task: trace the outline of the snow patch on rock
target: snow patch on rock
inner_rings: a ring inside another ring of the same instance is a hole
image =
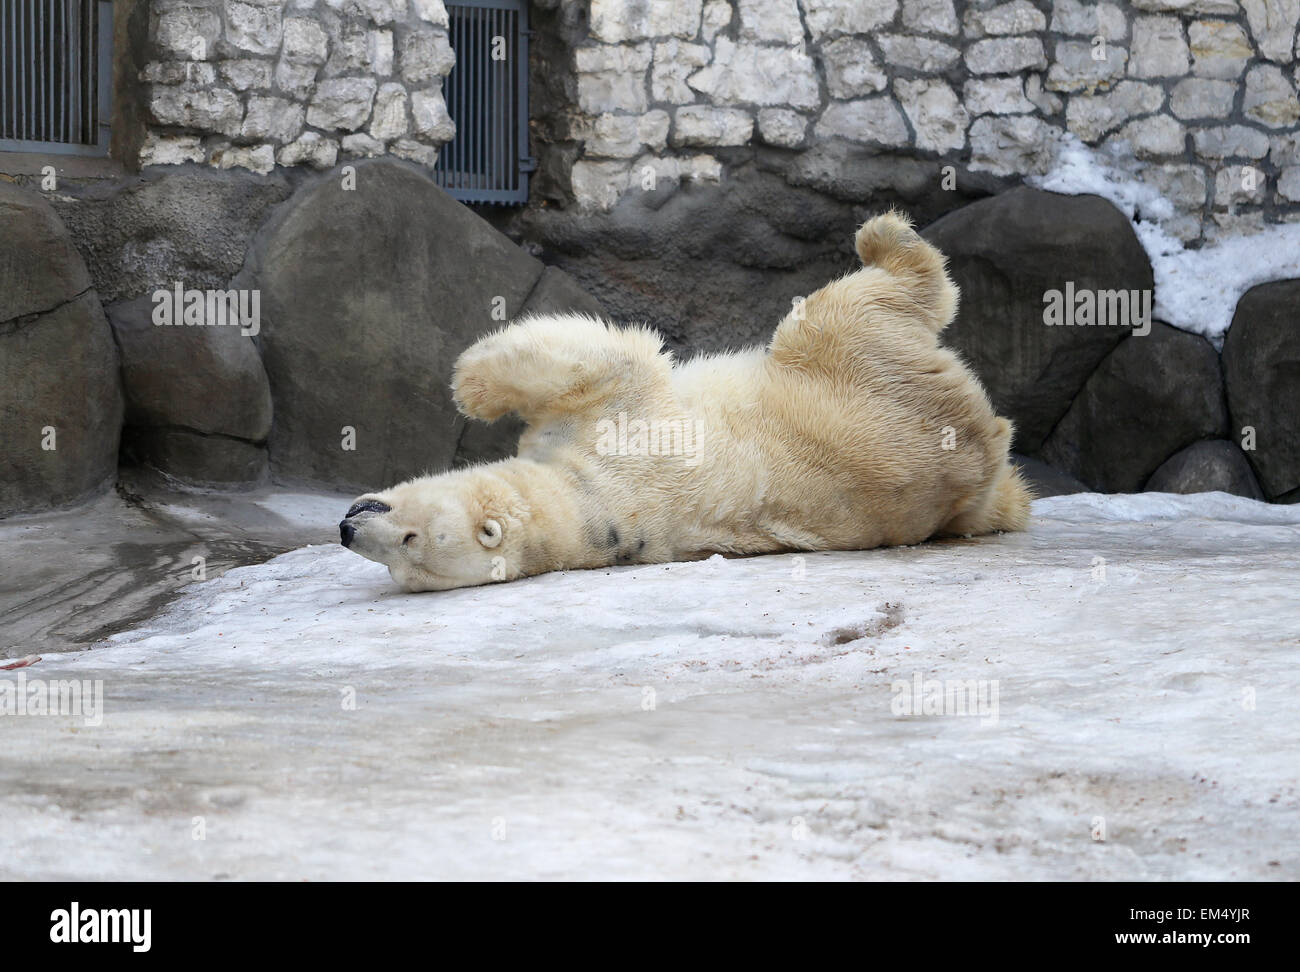
[[[1151,260],[1155,281],[1155,317],[1177,327],[1206,337],[1220,350],[1239,298],[1253,286],[1270,281],[1300,277],[1300,223],[1269,225],[1254,234],[1226,237],[1191,250],[1164,227],[1176,214],[1175,205],[1152,185],[1139,181],[1119,163],[1119,156],[1089,148],[1072,135],[1067,135],[1048,174],[1028,177],[1027,182],[1041,189],[1066,194],[1094,194],[1110,200],[1132,220],[1136,233]]]

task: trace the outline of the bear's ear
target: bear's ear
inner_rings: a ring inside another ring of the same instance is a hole
[[[478,542],[486,548],[494,548],[500,544],[503,533],[501,525],[497,520],[488,518],[480,521],[476,535]]]

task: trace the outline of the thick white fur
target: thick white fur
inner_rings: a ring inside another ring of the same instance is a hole
[[[675,365],[654,331],[616,327],[586,316],[564,315],[524,319],[478,341],[456,362],[453,396],[466,415],[488,421],[514,411],[529,423],[514,459],[414,480],[366,497],[393,509],[355,516],[355,551],[387,565],[397,583],[412,591],[467,586],[556,570],[794,550],[860,549],[1025,527],[1030,495],[1006,458],[1013,428],[995,414],[977,378],[936,339],[955,313],[959,293],[945,273],[943,257],[895,213],[866,222],[855,238],[864,267],[819,289],[780,323],[768,348],[706,356]],[[704,431],[694,456],[601,455],[601,434],[622,413],[627,421],[687,423]]]

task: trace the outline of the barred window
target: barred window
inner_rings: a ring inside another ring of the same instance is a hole
[[[111,99],[113,21],[111,0],[0,0],[0,151],[32,152],[103,156],[108,154]]]
[[[526,0],[457,0],[445,4],[449,17],[449,37],[457,62],[445,82],[444,93],[449,113],[456,124],[456,137],[441,149],[435,171],[435,181],[453,196],[466,202],[525,203],[528,197],[528,174],[536,166],[528,151],[528,25]]]

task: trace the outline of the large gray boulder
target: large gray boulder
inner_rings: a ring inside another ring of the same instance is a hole
[[[171,287],[178,281],[187,287],[201,289],[223,287],[242,267],[248,245],[273,208],[288,197],[292,189],[283,175],[260,176],[239,169],[215,170],[203,165],[160,166],[118,182],[79,187],[71,183],[53,204],[67,226],[87,262],[95,286],[106,305],[139,297],[160,287]]]
[[[1254,448],[1246,453],[1268,498],[1293,502],[1300,487],[1300,278],[1259,285],[1248,291],[1239,301],[1221,353],[1234,438],[1242,437],[1245,426],[1254,429]]]
[[[1074,291],[1152,291],[1153,276],[1149,261],[1126,216],[1109,202],[1097,196],[1067,196],[1021,187],[948,214],[925,229],[922,234],[948,257],[950,273],[963,292],[959,312],[942,339],[963,355],[983,381],[998,412],[1016,422],[1015,450],[1034,456],[1095,368],[1131,329],[1120,326],[1050,326],[1044,323],[1045,294],[1073,285]]]
[[[1217,354],[1205,339],[1156,321],[1148,335],[1127,337],[1109,354],[1090,377],[1044,445],[1041,455],[1051,464],[1103,492],[1138,492],[1157,467],[1175,451],[1199,439],[1227,435],[1227,416]]]
[[[1200,492],[1219,491],[1258,500],[1264,499],[1263,493],[1242,450],[1234,442],[1218,439],[1196,442],[1173,455],[1154,472],[1146,484],[1146,491],[1187,494]]]
[[[0,474],[0,515],[44,509],[78,500],[111,484],[115,476],[123,409],[116,351],[107,322],[83,262],[58,216],[40,195],[0,181],[0,451],[6,468]]]
[[[474,340],[527,310],[559,310],[571,306],[599,314],[599,306],[556,272],[545,274],[543,265],[435,185],[423,172],[398,161],[382,159],[356,164],[354,189],[338,170],[302,188],[258,235],[237,285],[261,288],[262,324],[258,338],[274,401],[274,419],[269,440],[272,474],[281,480],[313,482],[351,489],[376,489],[422,473],[450,468],[466,428],[451,399],[449,385],[454,359]],[[477,428],[461,460],[507,451],[519,430],[507,422],[491,429]]]
[[[47,312],[91,289],[89,274],[68,233],[57,215],[42,196],[11,183],[0,180],[0,278],[0,322],[8,324],[20,318]]]
[[[182,482],[197,485],[229,485],[258,482],[265,478],[267,467],[265,443],[271,428],[272,407],[269,383],[255,343],[235,325],[167,326],[153,323],[154,300],[147,296],[107,308],[122,360],[122,375],[126,401],[125,453],[131,459],[153,467]]]

